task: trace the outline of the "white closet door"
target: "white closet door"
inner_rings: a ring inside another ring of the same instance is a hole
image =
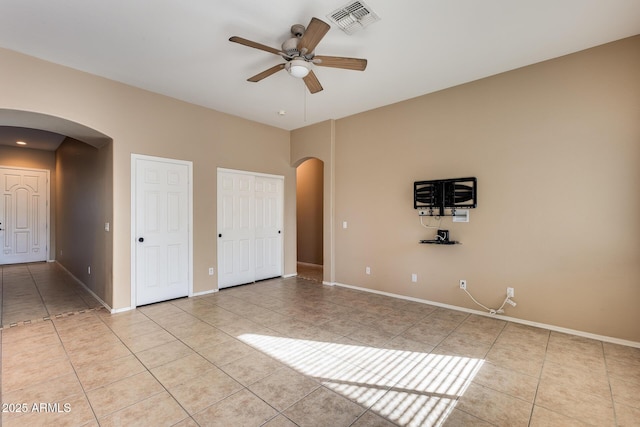
[[[252,282],[254,281],[254,269],[255,261],[254,257],[255,233],[254,227],[255,213],[253,206],[255,176],[226,172],[218,172],[218,228],[219,288]]]
[[[256,177],[255,188],[255,205],[256,217],[255,240],[255,256],[256,260],[255,267],[255,279],[259,280],[282,276],[282,203],[283,183],[281,179],[262,177]]]
[[[283,185],[282,178],[264,176],[247,172],[218,170],[218,202],[217,206],[218,244],[218,287],[223,288],[282,275],[282,217]]]

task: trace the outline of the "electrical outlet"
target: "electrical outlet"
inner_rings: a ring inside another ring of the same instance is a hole
[[[214,268],[212,267],[210,267],[208,271],[208,272],[210,276],[214,275]]]
[[[462,279],[460,281],[460,289],[465,290],[467,289],[467,284],[466,280]]]
[[[507,290],[507,297],[512,298],[514,297],[514,288],[510,287],[508,287]]]
[[[417,281],[417,274],[415,273],[414,272],[411,276],[411,278],[412,282],[416,283]]]
[[[372,274],[371,273],[371,269],[368,265],[365,269],[365,273],[368,275]]]

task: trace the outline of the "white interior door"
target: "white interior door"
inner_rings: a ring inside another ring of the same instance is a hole
[[[133,220],[134,255],[135,261],[131,264],[134,268],[135,305],[142,305],[187,296],[191,286],[191,235],[190,231],[191,217],[191,163],[138,156],[134,156],[134,199],[131,203],[135,210]]]
[[[282,220],[283,216],[282,207],[283,181],[280,179],[257,176],[255,182],[255,266],[255,280],[259,280],[281,276],[282,272]]]
[[[0,167],[0,185],[2,193],[0,200],[0,238],[2,242],[2,249],[0,253],[0,264],[7,264],[46,261],[48,257],[49,203],[49,171],[4,167]]]
[[[218,287],[223,288],[282,275],[282,267],[283,179],[279,177],[271,177],[245,172],[218,170],[218,203],[217,207],[218,243]]]
[[[218,172],[218,218],[219,288],[222,288],[254,281],[254,229],[255,213],[253,208],[254,188],[255,176],[228,172]]]

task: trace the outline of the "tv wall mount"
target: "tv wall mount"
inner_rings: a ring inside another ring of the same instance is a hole
[[[456,210],[461,209],[472,209],[477,207],[477,179],[474,177],[460,178],[438,180],[420,181],[414,182],[414,209],[420,210],[420,216],[456,216]]]

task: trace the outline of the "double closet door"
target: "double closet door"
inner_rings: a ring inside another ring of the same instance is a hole
[[[282,234],[283,220],[283,205],[284,177],[223,169],[218,169],[217,181],[218,283],[218,289],[281,276],[283,269],[283,238]]]

